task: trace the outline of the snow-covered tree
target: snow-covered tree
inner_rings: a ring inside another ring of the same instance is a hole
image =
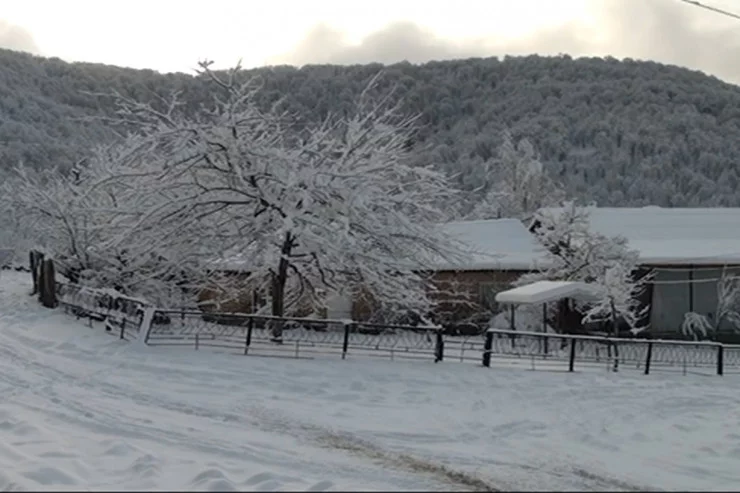
[[[55,169],[39,172],[19,165],[1,187],[0,193],[3,209],[12,211],[14,236],[24,241],[24,245],[42,249],[56,261],[60,274],[73,282],[92,287],[114,288],[126,294],[142,295],[155,302],[162,302],[169,296],[171,285],[184,280],[186,270],[191,266],[180,238],[175,239],[178,249],[169,248],[174,241],[164,235],[161,229],[142,220],[142,208],[152,204],[151,198],[140,193],[145,185],[141,178],[125,171],[138,167],[131,149],[136,148],[135,139],[130,139],[123,145],[95,149],[87,160],[67,174]],[[181,232],[186,232],[186,225],[180,225]]]
[[[624,237],[609,237],[591,231],[588,208],[578,206],[573,202],[568,202],[561,208],[542,209],[535,214],[533,223],[536,236],[548,252],[549,266],[541,271],[523,275],[515,282],[518,286],[542,280],[577,281],[592,285],[595,299],[588,302],[574,301],[575,309],[581,314],[583,323],[596,322],[625,323],[634,333],[645,329],[640,325],[647,309],[638,299],[650,278],[649,274],[638,277],[637,272],[639,255],[637,251],[630,249]]]
[[[565,198],[565,193],[561,185],[551,178],[545,170],[534,147],[528,139],[521,139],[517,143],[507,130],[503,135],[503,141],[499,149],[497,157],[486,162],[485,167],[487,184],[483,188],[483,196],[469,215],[469,219],[487,219],[504,217],[528,220],[539,208],[559,205]]]
[[[625,255],[621,261],[610,266],[606,266],[602,277],[593,283],[597,301],[586,305],[583,317],[583,323],[598,322],[607,322],[615,332],[620,321],[626,325],[635,334],[648,328],[642,321],[648,312],[649,307],[640,301],[639,296],[645,288],[649,277],[643,276],[639,278],[635,278],[637,269],[636,258],[630,252]]]
[[[150,158],[144,169],[149,175],[147,193],[160,196],[176,191],[176,200],[161,202],[145,215],[147,223],[198,224],[203,234],[219,240],[210,244],[214,257],[238,258],[257,288],[270,297],[271,315],[280,316],[306,298],[316,305],[324,302],[327,293],[341,292],[394,312],[414,311],[423,314],[431,308],[429,265],[438,259],[460,260],[460,249],[436,227],[446,216],[439,206],[454,193],[444,175],[427,167],[413,166],[408,142],[414,135],[415,119],[401,117],[387,94],[378,96],[378,77],[373,78],[357,100],[353,110],[342,115],[329,115],[320,125],[312,125],[278,109],[280,104],[261,108],[253,101],[259,89],[255,81],[238,82],[242,75],[238,67],[224,77],[211,72],[207,62],[201,64],[202,75],[209,77],[219,98],[196,119],[181,115],[176,102],[160,109],[120,97],[120,117],[155,147],[162,159]]]
[[[689,312],[684,315],[684,320],[681,327],[683,333],[691,338],[706,337],[712,333],[716,334],[723,323],[727,322],[736,330],[740,330],[740,277],[723,269],[722,275],[717,284],[717,304],[713,320],[706,315],[694,312]]]

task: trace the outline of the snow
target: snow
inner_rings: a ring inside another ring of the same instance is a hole
[[[544,248],[538,244],[536,239],[518,219],[496,219],[492,220],[461,221],[453,222],[442,225],[443,233],[461,243],[470,255],[465,263],[457,264],[439,262],[434,266],[439,270],[456,270],[460,271],[481,270],[530,270],[548,267],[548,259]]]
[[[641,376],[629,373],[585,372],[572,374],[483,367],[451,362],[433,363],[378,360],[301,360],[232,356],[180,348],[164,349],[125,343],[58,311],[42,309],[29,295],[29,274],[6,271],[0,282],[0,462],[0,489],[73,490],[427,490],[499,489],[504,490],[732,490],[740,483],[740,378],[661,374]]]
[[[500,303],[521,304],[536,304],[559,300],[565,298],[582,298],[589,299],[596,295],[593,287],[583,282],[559,281],[540,281],[501,292],[496,295],[496,301]]]
[[[595,232],[608,236],[624,236],[629,241],[629,247],[640,252],[640,262],[644,264],[662,265],[671,264],[715,265],[732,264],[740,264],[740,208],[664,208],[651,206],[640,208],[589,208],[591,229]]]

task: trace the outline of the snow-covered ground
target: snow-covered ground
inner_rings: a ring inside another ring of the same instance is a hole
[[[514,369],[485,369],[468,364],[358,360],[298,360],[211,354],[186,348],[149,348],[122,342],[57,311],[41,309],[29,296],[28,274],[5,272],[0,277],[0,489],[41,489],[332,490],[552,489],[625,490],[632,489],[729,490],[740,484],[740,377],[579,373],[572,374]]]

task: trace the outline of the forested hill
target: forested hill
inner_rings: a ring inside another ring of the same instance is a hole
[[[515,138],[528,137],[538,149],[546,168],[575,196],[604,205],[635,205],[654,204],[668,206],[724,205],[740,206],[739,180],[740,170],[740,88],[694,71],[651,62],[619,61],[612,59],[526,56],[434,62],[421,65],[401,64],[385,67],[384,83],[398,83],[407,113],[421,113],[424,127],[415,146],[421,162],[434,163],[457,176],[465,188],[472,188],[482,180],[483,162],[494,155],[503,129],[509,127]],[[111,114],[111,103],[86,93],[117,91],[146,101],[179,88],[192,111],[210,96],[210,88],[199,78],[183,74],[168,74],[91,64],[73,64],[0,49],[0,167],[10,167],[20,159],[35,166],[70,166],[91,144],[116,137],[102,122],[85,117]],[[252,70],[263,77],[265,103],[286,95],[290,105],[311,120],[343,109],[381,65],[274,67]]]

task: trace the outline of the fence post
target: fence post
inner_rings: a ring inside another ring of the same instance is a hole
[[[482,363],[484,367],[490,367],[491,361],[491,355],[493,343],[493,339],[494,335],[493,332],[487,331],[484,346],[484,350],[482,358]]]
[[[569,372],[573,372],[574,371],[574,367],[576,348],[576,341],[575,337],[570,339],[571,343],[570,345],[569,364]]]
[[[199,348],[199,335],[197,332],[195,335],[195,350],[198,350]]]
[[[648,342],[647,351],[644,374],[648,375],[650,371],[650,367],[652,355],[653,343],[652,341]]]
[[[352,324],[350,323],[344,323],[344,333],[343,342],[342,359],[344,360],[346,357],[348,350],[349,338],[350,328]]]
[[[121,340],[125,339],[124,333],[125,331],[125,326],[126,322],[125,318],[123,318],[120,329],[120,332],[119,337]]]
[[[435,363],[443,361],[444,355],[444,340],[443,336],[442,329],[438,329],[436,333],[435,357]]]
[[[251,344],[252,333],[254,324],[254,319],[250,317],[248,320],[246,337],[244,355],[247,355],[248,353],[249,348]]]
[[[610,345],[613,346],[614,350],[613,352],[614,356],[613,369],[612,368],[613,373],[618,371],[619,363],[619,348],[616,342],[610,341]]]
[[[717,375],[723,376],[723,371],[724,349],[724,345],[720,344],[718,347],[717,362]]]

